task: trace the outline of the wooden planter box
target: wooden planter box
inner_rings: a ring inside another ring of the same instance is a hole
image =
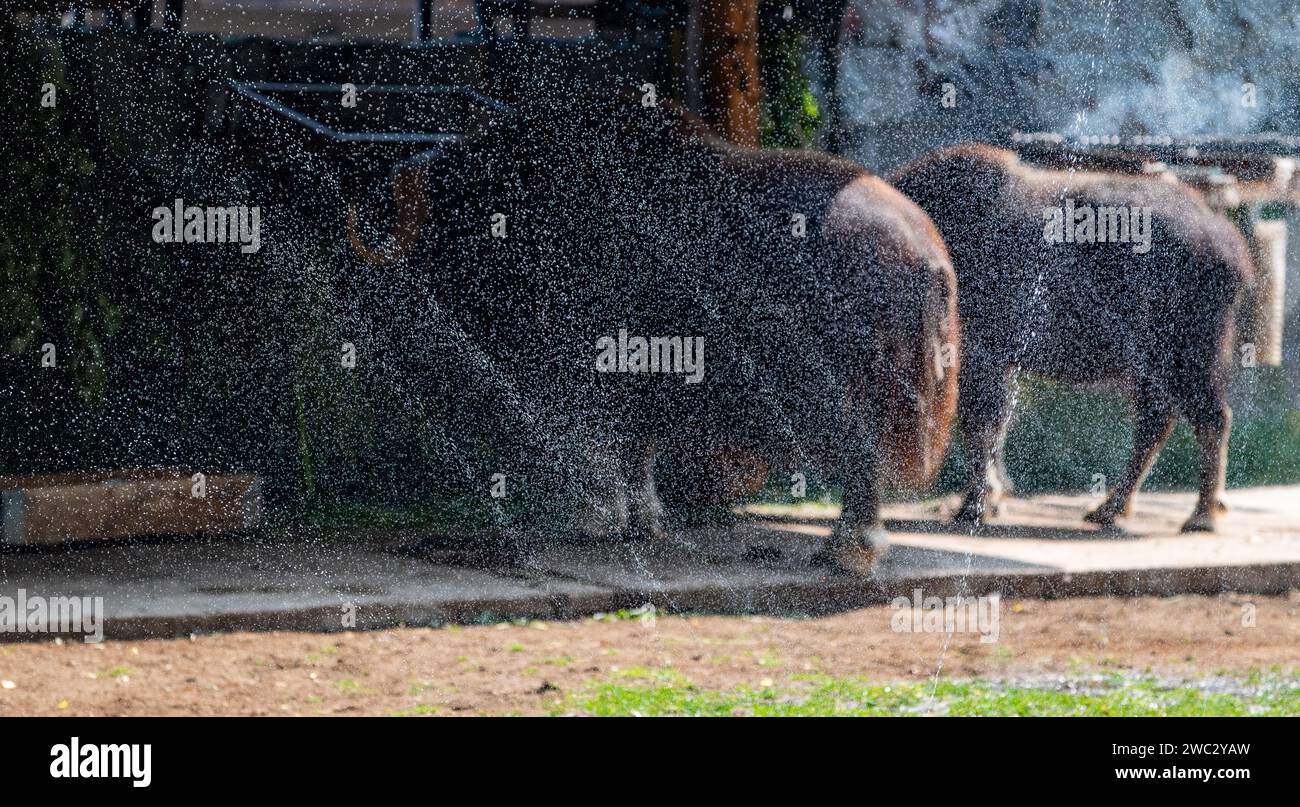
[[[260,478],[245,474],[213,474],[205,477],[205,496],[194,496],[193,472],[179,469],[152,469],[0,478],[0,543],[7,545],[50,545],[71,541],[110,539],[140,536],[227,532],[257,529],[263,521]]]

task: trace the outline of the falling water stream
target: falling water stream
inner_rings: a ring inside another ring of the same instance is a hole
[[[1244,0],[1239,11],[1191,8],[1185,3],[1169,3],[1204,41],[1192,48],[1168,45],[1177,26],[1165,19],[1147,30],[1128,16],[1133,10],[1113,0],[1099,7],[1081,0],[1048,0],[1036,42],[1049,69],[1005,83],[1006,97],[981,98],[989,87],[964,88],[976,103],[963,123],[964,106],[948,117],[920,90],[914,63],[922,61],[929,76],[960,83],[994,75],[981,59],[1002,46],[990,44],[984,17],[1003,5],[1000,1],[900,3],[887,21],[874,1],[854,2],[866,29],[857,45],[846,41],[841,73],[847,118],[859,137],[846,151],[880,175],[924,151],[961,140],[1002,138],[1011,131],[994,131],[989,119],[1017,99],[1018,88],[1029,86],[1028,124],[1075,140],[1125,131],[1148,135],[1196,133],[1220,125],[1245,131],[1263,125],[1284,126],[1298,117],[1281,102],[1297,89],[1292,78],[1269,83],[1267,65],[1295,63],[1293,35],[1299,24],[1268,26],[1270,5],[1264,0]],[[336,404],[360,374],[345,381],[324,375],[327,356],[320,333],[354,335],[360,344],[384,342],[388,306],[414,309],[412,328],[398,339],[408,356],[384,355],[378,360],[388,404],[395,410],[382,415],[411,422],[422,461],[434,458],[450,492],[481,507],[486,526],[475,534],[513,549],[490,570],[537,587],[560,574],[548,564],[546,541],[562,535],[571,540],[569,525],[553,523],[571,501],[543,502],[549,521],[520,519],[501,497],[482,495],[491,474],[501,471],[525,488],[587,492],[594,474],[585,461],[598,440],[621,427],[585,423],[584,401],[555,405],[543,399],[527,373],[510,367],[459,314],[456,304],[412,280],[412,287],[427,291],[418,299],[400,299],[404,273],[439,272],[438,257],[423,267],[405,263],[378,269],[354,260],[346,265],[361,293],[341,292],[315,261],[311,236],[294,232],[266,244],[266,262],[308,311],[312,337],[303,339],[292,366],[303,373],[288,386],[302,400],[313,383],[328,387],[326,398]],[[728,380],[744,390],[752,409],[764,418],[764,435],[782,446],[781,461],[813,471],[819,448],[804,427],[806,421],[824,422],[840,403],[834,359],[800,343],[806,332],[792,325],[757,352],[735,352]],[[672,221],[641,216],[654,200],[629,199],[603,237],[647,251],[647,264],[678,269],[683,295],[702,330],[726,344],[744,341],[745,332],[723,290],[696,271],[710,264],[699,246],[673,232],[637,229],[638,222]],[[592,554],[622,565],[641,590],[674,612],[689,606],[673,592],[673,565],[655,561],[682,558],[696,576],[729,593],[731,602],[745,602],[746,589],[719,562],[715,542],[697,538],[687,529],[669,529],[665,543],[629,541],[595,549]],[[1022,366],[1041,343],[1054,278],[1047,261],[1036,266],[1014,338],[1006,409],[998,434],[1005,436],[1023,409],[1034,409],[1034,395],[1026,392]],[[303,202],[341,211],[357,200],[330,155],[305,147],[282,156],[325,187],[328,198]],[[794,408],[764,362],[782,352],[797,356],[799,380],[811,390],[807,411]],[[1237,91],[1244,76],[1275,95],[1272,110],[1233,105],[1220,121],[1212,112]],[[935,714],[954,635],[950,626],[934,661],[924,711]],[[755,322],[813,315],[796,300],[760,299]],[[954,556],[957,599],[966,599],[975,578],[975,552],[962,550],[960,564]],[[568,157],[597,166],[610,156],[585,152],[586,143],[574,143]],[[1234,28],[1258,29],[1258,52],[1234,56],[1250,35]],[[1070,163],[1059,201],[1063,206],[1082,166]],[[539,311],[537,324],[544,337],[567,332]],[[979,538],[987,503],[981,498],[977,518],[962,538]],[[594,282],[605,267],[575,267],[573,271]],[[541,276],[544,267],[516,266],[508,271]],[[472,411],[465,425],[451,420],[458,407]],[[406,490],[367,491],[397,501]],[[576,582],[606,584],[595,572]],[[1086,462],[1062,447],[1070,466]],[[769,492],[780,470],[791,470],[773,462]],[[267,459],[272,474],[291,475]],[[1004,447],[999,442],[993,462],[1002,463]],[[307,435],[311,440],[330,441],[329,433]],[[324,449],[346,453],[347,445],[327,445]],[[724,255],[722,260],[743,261],[747,256]],[[331,236],[341,243],[342,222]],[[780,611],[781,603],[772,601],[766,611]],[[226,190],[218,179],[205,187]]]

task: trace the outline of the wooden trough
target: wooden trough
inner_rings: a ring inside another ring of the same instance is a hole
[[[98,540],[157,535],[233,532],[260,528],[262,520],[261,482],[257,476],[245,474],[204,474],[173,468],[0,477],[0,542],[7,546],[53,545],[71,541]]]

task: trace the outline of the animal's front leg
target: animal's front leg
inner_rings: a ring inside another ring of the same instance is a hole
[[[589,473],[579,510],[575,520],[575,528],[581,534],[590,538],[608,539],[622,536],[628,530],[630,510],[626,468],[623,448],[617,440],[603,437],[588,449]]]

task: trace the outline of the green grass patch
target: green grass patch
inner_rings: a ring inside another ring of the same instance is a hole
[[[918,715],[982,716],[1275,716],[1300,714],[1300,681],[1263,675],[1207,685],[1105,676],[1039,685],[986,681],[892,684],[816,675],[801,676],[771,686],[720,691],[699,688],[673,671],[628,670],[592,685],[585,693],[574,698],[568,709],[598,716],[895,716]]]
[[[356,681],[351,679],[344,679],[336,682],[339,691],[345,694],[359,694],[363,691],[363,687]]]
[[[390,717],[410,717],[435,716],[440,713],[439,707],[429,704],[417,704],[417,705],[399,710],[390,713]]]
[[[605,621],[610,622],[638,620],[644,622],[653,622],[657,614],[657,608],[652,604],[648,603],[640,607],[629,609],[622,609],[611,612],[599,612],[590,617],[595,621]]]

